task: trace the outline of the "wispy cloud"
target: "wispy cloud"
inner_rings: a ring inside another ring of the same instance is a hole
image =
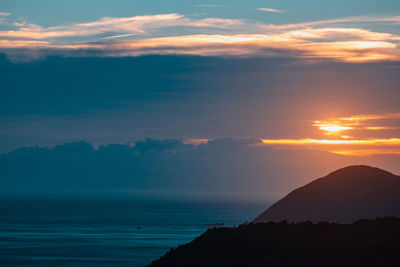
[[[120,38],[129,37],[137,34],[132,34],[132,33],[130,34],[125,34],[110,36],[105,37],[102,39],[111,39]]]
[[[285,10],[281,10],[272,8],[257,8],[257,10],[267,12],[277,13],[281,13],[286,12]]]
[[[223,29],[242,24],[242,20],[214,18],[208,18],[196,20],[190,19],[182,15],[172,13],[170,14],[151,15],[128,17],[115,18],[109,17],[105,17],[100,20],[84,23],[51,27],[46,28],[33,24],[19,24],[15,26],[21,26],[16,30],[0,31],[0,38],[19,39],[44,39],[68,37],[81,37],[99,35],[112,34],[109,36],[118,36],[128,34],[134,35],[147,34],[149,30],[156,29],[181,26],[190,27],[202,27]]]
[[[116,18],[106,17],[95,21],[61,26],[45,27],[24,22],[16,25],[16,30],[0,31],[0,50],[8,54],[10,58],[21,57],[25,54],[29,57],[48,54],[66,56],[84,56],[91,52],[103,56],[135,56],[149,54],[174,54],[214,56],[291,56],[309,59],[321,58],[347,62],[394,61],[400,60],[400,52],[399,48],[400,36],[392,33],[376,32],[361,28],[338,26],[328,26],[328,21],[273,26],[232,19],[212,18],[192,19],[179,14],[165,14]],[[152,37],[152,33],[169,27],[185,27],[189,34],[175,35],[171,34],[164,37]],[[331,20],[330,23],[361,20],[387,21],[396,22],[400,17],[375,18],[361,17]],[[240,34],[234,33],[250,30],[257,33]],[[206,33],[202,34],[190,34],[194,29]],[[135,36],[135,40],[118,40]],[[104,41],[88,41],[89,37]],[[315,27],[314,25],[323,25],[326,27]],[[217,33],[210,34],[211,30]]]
[[[350,140],[346,140],[338,139],[340,140],[322,139],[262,139],[262,144],[258,145],[275,146],[290,146],[305,147],[305,148],[331,152],[333,153],[345,155],[361,156],[375,154],[400,154],[400,138],[390,138],[388,139],[372,139]]]
[[[0,12],[0,24],[2,24],[7,20],[5,18],[10,15],[10,13],[2,12]]]
[[[356,140],[346,140],[338,139],[340,140],[333,139],[335,140],[329,139],[262,139],[262,144],[271,144],[294,145],[301,145],[312,144],[329,145],[333,146],[334,145],[400,145],[400,138],[391,138],[389,139],[378,139]]]
[[[353,17],[350,17],[334,19],[314,21],[305,22],[292,24],[286,24],[276,25],[272,24],[268,25],[263,25],[264,30],[288,30],[292,29],[308,27],[324,25],[330,25],[348,23],[362,23],[371,22],[369,23],[377,22],[375,23],[382,22],[390,22],[396,24],[400,24],[400,16],[383,16],[385,17],[379,16],[357,16]]]
[[[345,121],[359,122],[362,121],[378,120],[387,119],[400,119],[400,113],[389,113],[385,114],[366,114],[358,115],[347,117],[342,117],[338,120]]]

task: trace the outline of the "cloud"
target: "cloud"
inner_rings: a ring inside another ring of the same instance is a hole
[[[5,17],[10,16],[10,13],[2,12],[0,12],[0,24],[2,24],[6,21],[5,18]]]
[[[210,140],[205,138],[194,138],[190,139],[187,139],[182,142],[185,144],[191,144],[195,145],[204,144],[208,143]]]
[[[7,154],[0,154],[0,193],[20,194],[28,192],[32,194],[108,194],[112,193],[120,195],[132,192],[161,192],[173,195],[180,192],[195,193],[232,193],[235,198],[272,200],[299,186],[338,168],[353,164],[374,164],[394,172],[399,172],[400,156],[350,157],[317,151],[305,150],[272,149],[266,146],[257,146],[261,141],[253,139],[238,139],[226,138],[211,140],[207,143],[197,145],[185,144],[179,139],[147,139],[131,144],[109,144],[95,148],[89,143],[84,142],[70,143],[49,147],[25,147]]]
[[[262,145],[280,147],[284,146],[291,147],[300,147],[312,149],[345,155],[349,155],[394,154],[400,155],[400,138],[378,139],[365,139],[357,140],[353,139],[349,140],[339,139],[313,139],[310,138],[306,139],[262,139]]]
[[[314,26],[339,24],[350,23],[380,23],[384,22],[386,23],[390,22],[394,24],[400,23],[400,16],[384,16],[386,17],[378,16],[353,16],[355,17],[350,17],[334,19],[307,22],[291,24],[272,25],[274,24],[264,25],[260,26],[266,30],[288,30],[292,29],[309,27]]]
[[[341,140],[323,139],[267,139],[262,139],[262,144],[281,145],[279,144],[286,145],[305,145],[309,144],[328,145],[336,146],[337,145],[369,145],[367,146],[374,145],[393,145],[398,147],[396,148],[400,148],[400,138],[392,138],[388,139],[377,139],[357,140],[352,139],[348,140],[339,139]],[[396,153],[400,155],[400,150]]]
[[[339,120],[344,121],[349,121],[351,122],[375,120],[388,119],[400,119],[400,113],[388,113],[386,114],[364,114],[347,117],[343,117],[339,118]]]
[[[20,27],[16,30],[0,31],[0,38],[13,40],[18,39],[29,39],[40,40],[71,37],[84,37],[100,35],[120,36],[129,34],[132,35],[141,35],[148,34],[149,30],[162,28],[175,27],[200,27],[224,29],[242,24],[242,20],[214,18],[207,18],[198,20],[194,20],[187,18],[182,15],[172,13],[170,14],[148,15],[140,16],[115,18],[109,17],[105,17],[99,20],[90,22],[44,28],[38,25],[32,24],[16,24]]]
[[[116,18],[106,17],[99,20],[90,22],[44,28],[38,25],[24,23],[20,24],[16,30],[0,31],[0,50],[14,60],[26,60],[43,57],[47,55],[76,56],[96,55],[109,57],[122,56],[135,56],[149,54],[171,54],[213,56],[279,56],[288,54],[293,56],[307,59],[314,58],[330,59],[335,61],[356,62],[385,61],[396,61],[400,59],[400,51],[399,46],[400,36],[396,34],[383,32],[376,32],[362,28],[348,27],[313,27],[319,25],[333,23],[355,21],[398,21],[400,17],[357,17],[334,20],[284,25],[268,25],[248,23],[242,20],[214,18],[192,19],[179,14],[165,14]],[[158,37],[153,36],[152,32],[172,27],[186,27],[189,34],[176,35],[168,34]],[[193,29],[206,33],[200,34],[190,34]],[[89,37],[104,41],[88,41]],[[255,33],[236,33],[250,30]],[[129,40],[117,40],[121,38],[129,38]],[[217,33],[207,33],[211,30]],[[67,38],[79,38],[70,40]],[[137,36],[134,40],[130,38]]]
[[[25,54],[23,50],[36,54],[43,54],[67,56],[86,56],[94,52],[101,56],[136,56],[150,54],[158,54],[162,55],[169,54],[212,56],[278,56],[290,54],[295,57],[308,58],[324,58],[348,62],[391,61],[400,60],[400,52],[397,44],[399,36],[391,34],[383,34],[360,29],[351,29],[327,28],[315,30],[308,29],[269,34],[223,35],[195,35],[173,36],[114,42],[63,42],[20,40],[0,40],[0,49],[11,57]],[[199,25],[218,24],[218,20],[195,22]]]
[[[110,36],[105,37],[102,39],[109,39],[120,38],[129,37],[134,35],[136,35],[132,33],[130,34],[125,34]]]
[[[257,8],[257,10],[267,12],[278,13],[282,13],[287,11],[271,8]]]

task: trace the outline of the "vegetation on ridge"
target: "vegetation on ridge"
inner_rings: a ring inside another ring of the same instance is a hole
[[[279,223],[269,222],[271,223],[245,224],[232,228],[212,228],[191,242],[172,250],[158,260],[152,263],[150,267],[167,266],[309,266],[400,266],[400,259],[398,255],[400,247],[400,218],[392,217],[372,220],[360,220],[351,224],[341,224],[321,222],[316,224],[310,222],[294,223],[283,222]]]

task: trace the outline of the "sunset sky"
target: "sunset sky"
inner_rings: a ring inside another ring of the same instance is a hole
[[[370,157],[386,155],[394,157],[387,166],[398,171],[400,150],[400,0],[270,1],[253,0],[245,1],[170,1],[36,0],[1,0],[0,7],[0,151],[7,160],[9,153],[22,147],[53,147],[82,141],[90,143],[94,149],[111,144],[122,144],[132,147],[138,142],[153,140],[180,140],[180,147],[191,145],[196,147],[227,138],[231,140],[254,140],[244,144],[252,149],[271,149],[275,151],[306,150],[357,157],[357,163],[379,164]],[[324,172],[347,161],[342,159],[340,164],[326,165]],[[224,142],[223,149],[228,152]]]

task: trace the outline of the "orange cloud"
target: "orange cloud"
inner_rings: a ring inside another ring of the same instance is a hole
[[[389,33],[377,32],[359,28],[332,27],[314,28],[303,26],[303,28],[265,32],[265,25],[246,23],[241,20],[214,18],[207,18],[194,20],[180,14],[165,14],[116,18],[107,17],[91,22],[45,28],[31,24],[21,24],[17,30],[0,31],[0,49],[10,55],[15,48],[19,48],[18,55],[22,55],[21,48],[26,48],[28,56],[32,54],[32,41],[44,41],[34,48],[39,53],[46,54],[46,49],[50,49],[54,55],[63,55],[80,49],[95,50],[103,56],[135,56],[149,54],[173,54],[215,56],[269,56],[290,55],[303,58],[321,58],[349,62],[394,61],[400,60],[399,35]],[[132,40],[119,41],[115,39],[138,35],[149,35],[149,31],[170,27],[193,27],[207,31],[211,28],[230,32],[248,30],[259,31],[263,33],[239,34],[228,33],[210,34],[191,34],[153,38],[149,37]],[[96,36],[105,41],[61,41],[60,38],[84,38]],[[85,55],[85,51],[81,51],[80,55]]]
[[[400,23],[400,16],[391,16],[387,17],[377,16],[353,16],[355,17],[350,17],[334,19],[315,21],[298,23],[290,24],[275,25],[271,24],[261,26],[266,30],[287,30],[299,28],[307,28],[315,26],[339,24],[350,23],[356,22],[357,23],[392,23],[396,24]]]
[[[335,140],[331,140],[327,139],[323,140],[317,139],[261,139],[263,144],[276,145],[305,145],[309,144],[330,145],[400,145],[400,138],[392,138],[388,139],[377,139],[355,140],[341,140],[343,139]]]
[[[398,45],[389,41],[385,42],[367,41],[369,40],[355,41],[315,42],[291,37],[286,34],[269,35],[255,34],[247,35],[196,35],[176,36],[135,40],[128,41],[103,43],[99,42],[49,42],[42,48],[47,48],[58,49],[62,51],[66,49],[97,49],[104,52],[104,56],[135,56],[147,54],[183,54],[213,56],[225,55],[246,56],[270,56],[279,55],[286,51],[295,56],[306,58],[328,58],[340,61],[353,62],[365,62],[386,60],[393,61],[400,60],[400,51],[397,49]],[[20,49],[26,43],[25,49],[30,49],[31,41],[15,40],[2,40],[0,48],[14,49],[16,43]],[[45,33],[49,36],[56,36],[51,33]]]
[[[188,140],[184,140],[183,143],[186,144],[191,144],[196,145],[205,144],[209,142],[211,140],[207,139],[186,139]]]
[[[276,13],[281,13],[286,11],[282,10],[271,8],[257,8],[257,10],[262,11]]]
[[[327,151],[338,154],[349,155],[355,155],[360,156],[374,154],[400,154],[400,138],[391,138],[387,139],[380,139],[348,140],[338,139],[334,140],[326,139],[262,139],[260,145],[286,146],[295,147],[301,147],[318,150]]]
[[[364,114],[347,117],[338,118],[341,120],[346,121],[350,121],[355,122],[372,120],[389,119],[400,119],[400,113],[390,113],[386,114]]]

